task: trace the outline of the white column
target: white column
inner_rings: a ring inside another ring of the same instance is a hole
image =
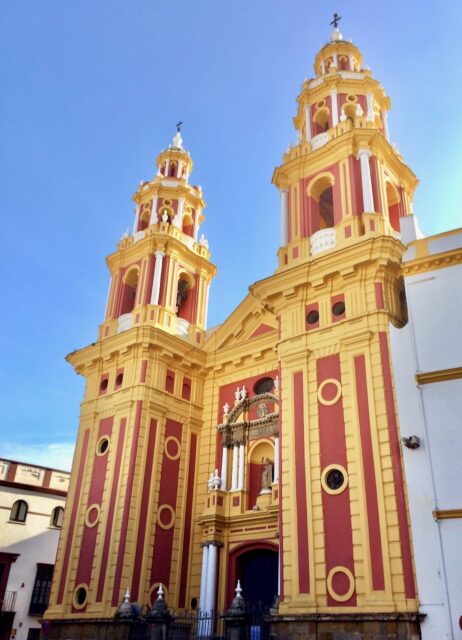
[[[373,121],[374,119],[373,104],[373,96],[371,92],[368,92],[366,96],[367,102],[367,120]]]
[[[160,285],[161,281],[162,267],[163,259],[165,254],[161,251],[155,251],[155,264],[153,282],[151,296],[150,304],[157,305],[159,301]]]
[[[180,229],[182,228],[183,210],[184,202],[184,198],[179,198],[177,208],[177,212],[175,217],[173,221],[173,225]]]
[[[336,68],[338,69],[338,58],[337,53],[333,53],[333,62]]]
[[[177,171],[177,177],[178,179],[181,178],[181,173],[183,165],[183,163],[182,162],[178,162]]]
[[[222,461],[221,472],[221,487],[220,487],[222,491],[227,491],[227,483],[228,461],[228,448],[225,444],[223,447]]]
[[[388,120],[388,113],[385,109],[381,114],[382,116],[383,125],[384,131],[384,135],[387,141],[389,141],[389,137]]]
[[[165,176],[163,177],[168,177],[169,169],[169,162],[170,162],[168,158],[165,163]]]
[[[288,243],[288,214],[289,216],[288,207],[288,189],[280,189],[280,206],[281,204],[280,213],[280,222],[281,242],[281,246],[286,246]]]
[[[231,491],[238,489],[238,456],[239,446],[236,442],[233,446],[232,472]]]
[[[323,59],[321,62],[321,70],[323,76],[326,73],[325,62]]]
[[[133,231],[133,235],[137,232],[139,223],[140,213],[141,208],[140,205],[137,205],[136,207],[135,222],[134,220]]]
[[[308,105],[309,106],[305,106],[305,121],[306,141],[310,142],[312,137],[311,132],[311,125],[310,110],[310,106]]]
[[[195,212],[194,231],[194,241],[197,242],[199,227],[200,226],[199,219],[202,212],[202,209],[198,208],[196,208]]]
[[[275,435],[274,442],[274,481],[272,482],[277,483],[279,480],[279,437]]]
[[[152,207],[151,211],[150,224],[154,224],[156,220],[157,213],[156,209],[157,210],[158,197],[157,195],[153,197],[152,202]]]
[[[339,120],[338,109],[337,92],[334,88],[334,90],[331,90],[330,94],[331,98],[332,116],[332,126],[336,126],[338,124]]]
[[[374,206],[370,168],[369,159],[372,153],[367,149],[361,149],[358,154],[360,162],[361,172],[362,189],[364,212],[374,212]]]
[[[199,606],[201,611],[205,611],[206,601],[207,578],[208,562],[208,557],[209,549],[208,545],[204,545],[203,547],[202,568],[201,572],[200,595],[200,599]]]
[[[215,608],[215,596],[217,572],[217,555],[218,547],[216,543],[212,542],[209,545],[207,569],[206,590],[205,607],[205,611],[209,612]]]
[[[352,54],[349,54],[349,63],[350,71],[355,71],[354,66],[354,58]]]
[[[239,447],[239,461],[238,484],[238,489],[243,491],[244,487],[244,465],[245,451],[245,447],[244,443],[241,443]]]

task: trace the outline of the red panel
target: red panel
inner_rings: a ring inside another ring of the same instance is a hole
[[[261,323],[255,330],[251,335],[250,337],[252,338],[257,337],[266,333],[275,331],[275,328],[268,325],[264,323]]]
[[[73,538],[75,526],[77,520],[77,516],[82,487],[83,476],[86,463],[89,437],[89,428],[84,433],[82,446],[82,450],[78,468],[78,472],[71,515],[68,532],[65,550],[63,558],[63,566],[59,586],[57,600],[57,604],[62,604],[64,593],[71,550],[73,542]],[[69,508],[71,504],[67,504],[66,507]]]
[[[97,534],[99,528],[99,524],[92,527],[85,526],[82,537],[81,548],[85,552],[80,554],[75,581],[75,586],[82,583],[89,584],[91,580]],[[99,456],[93,453],[93,467],[88,498],[86,508],[94,504],[101,506],[106,476],[108,455]],[[110,417],[101,420],[98,431],[98,441],[102,436],[111,436],[114,418]]]
[[[164,584],[168,587],[170,583],[171,559],[173,546],[174,526],[169,529],[164,529],[157,525],[156,527],[153,554],[153,561],[151,571],[151,585],[157,582]],[[171,506],[175,512],[176,510],[179,470],[180,468],[180,458],[173,460],[164,455],[162,461],[162,467],[159,492],[158,504],[158,508],[165,504]],[[179,423],[167,418],[165,429],[165,438],[172,436],[177,438],[181,443],[182,433],[182,425]]]
[[[406,598],[414,598],[416,594],[414,579],[408,518],[404,484],[404,475],[402,465],[398,426],[396,417],[393,393],[392,378],[386,332],[380,332],[379,336],[385,397],[389,429],[392,461],[397,505],[401,550],[403,561],[403,567]]]
[[[143,401],[138,400],[136,404],[135,420],[132,439],[131,437],[131,447],[127,483],[125,491],[125,499],[122,517],[120,538],[117,563],[114,580],[114,585],[112,599],[112,606],[119,606],[121,598],[121,584],[122,572],[125,559],[125,551],[127,534],[131,505],[133,485],[136,468],[138,444],[140,431]]]
[[[291,190],[289,187],[287,196],[288,200],[288,241],[289,243],[292,239],[292,224],[291,205],[292,207],[291,198]]]
[[[371,156],[370,160],[371,178],[372,187],[374,204],[374,208],[376,212],[382,213],[381,201],[380,197],[379,188],[379,180],[378,171],[377,160],[375,156]]]
[[[332,309],[336,303],[341,302],[345,303],[345,298],[344,294],[337,294],[331,298],[331,311]],[[340,315],[335,315],[332,311],[331,314],[331,318],[332,322],[336,322],[342,320],[346,317],[346,310]]]
[[[263,464],[258,464],[250,463],[248,466],[248,509],[251,510],[256,503],[256,501],[261,489],[261,484],[262,472]]]
[[[307,320],[308,315],[311,311],[317,311],[319,314],[319,304],[317,302],[305,306],[305,320],[306,318]],[[319,319],[315,322],[310,324],[310,323],[306,320],[305,321],[307,330],[311,330],[314,329],[319,328]]]
[[[146,461],[143,473],[143,484],[142,491],[138,533],[132,582],[131,596],[133,601],[137,601],[139,593],[141,589],[141,570],[142,562],[145,550],[144,546],[145,542],[146,526],[148,509],[151,499],[151,488],[152,474],[157,428],[157,421],[151,418],[148,439]]]
[[[121,464],[122,456],[124,445],[126,426],[126,419],[122,418],[120,425],[114,467],[114,472],[110,497],[107,516],[106,527],[104,538],[102,554],[102,559],[98,583],[97,595],[96,602],[102,601],[108,561],[113,522]]]
[[[175,378],[175,374],[172,370],[167,370],[166,377],[165,386],[165,390],[170,393],[173,393],[174,391]]]
[[[183,378],[182,391],[182,398],[188,401],[190,400],[191,394],[191,381],[189,378],[185,377]]]
[[[145,292],[144,297],[144,304],[150,304],[154,272],[155,258],[154,254],[149,255],[147,274],[144,291]]]
[[[180,583],[179,600],[179,608],[185,608],[187,580],[188,575],[189,555],[191,540],[192,510],[194,491],[195,468],[196,462],[197,438],[197,434],[191,434],[190,439],[190,448],[187,487],[187,493],[185,513],[184,519],[185,523],[183,539]]]
[[[369,413],[367,380],[364,356],[356,356],[354,360],[355,364],[356,386],[363,463],[368,521],[373,590],[381,590],[385,589],[379,513],[373,449],[372,445],[370,417]]]
[[[294,398],[294,417],[295,453],[296,497],[297,512],[298,552],[299,593],[309,593],[310,585],[308,543],[307,502],[306,489],[305,458],[305,452],[304,433],[305,429],[304,416],[304,393],[303,372],[295,372],[293,376]]]
[[[352,211],[353,215],[357,216],[361,215],[364,209],[363,204],[361,178],[359,160],[353,156],[349,156],[350,183],[351,185]]]
[[[165,305],[166,297],[166,286],[168,275],[169,270],[170,256],[165,255],[163,259],[161,281],[160,286],[159,303],[160,307]]]
[[[347,567],[354,575],[354,567],[349,490],[348,486],[342,493],[334,495],[329,494],[323,490],[322,497],[324,520],[325,540],[326,572],[337,566]],[[338,464],[347,469],[347,463],[343,407],[341,397],[334,405],[325,405],[318,402],[320,441],[321,470],[332,464]],[[317,360],[317,380],[318,388],[325,379],[331,378],[341,382],[340,362],[338,354]],[[356,593],[352,597],[343,603],[335,600],[328,594],[327,600],[329,606],[356,606]]]
[[[383,286],[381,282],[376,282],[375,285],[375,296],[377,309],[383,309],[385,308],[384,301]]]

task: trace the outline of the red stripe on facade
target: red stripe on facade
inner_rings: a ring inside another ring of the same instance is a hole
[[[140,381],[141,383],[145,383],[146,381],[147,370],[148,366],[148,362],[147,360],[143,360],[141,364],[140,375]]]
[[[154,272],[155,258],[154,254],[151,254],[149,257],[147,273],[145,291],[144,300],[144,304],[150,304]]]
[[[159,306],[164,306],[166,301],[166,286],[169,270],[170,260],[170,256],[166,255],[163,259],[162,266],[162,270],[160,286],[159,301]]]
[[[416,594],[415,588],[408,517],[404,486],[404,477],[402,465],[398,427],[395,410],[389,353],[386,332],[380,332],[379,336],[386,406],[389,429],[392,461],[396,496],[401,549],[402,554],[405,589],[406,598],[414,598]]]
[[[99,524],[90,527],[85,524],[82,537],[81,548],[85,552],[80,554],[79,560],[76,573],[75,586],[79,584],[90,584]],[[94,452],[93,456],[89,455],[93,460],[93,466],[90,483],[89,493],[86,508],[95,505],[101,506],[106,478],[108,455],[97,456]],[[100,421],[97,438],[98,440],[104,436],[111,436],[114,418],[108,417]]]
[[[381,282],[376,282],[375,285],[375,293],[376,303],[377,309],[385,309],[384,300],[383,286]]]
[[[109,555],[110,545],[117,493],[118,485],[120,474],[122,455],[124,447],[126,424],[126,420],[124,417],[120,423],[119,433],[115,458],[113,479],[109,503],[103,545],[101,566],[99,575],[96,602],[102,602],[105,580]]]
[[[150,497],[152,473],[154,458],[154,452],[157,428],[157,420],[151,419],[150,423],[147,447],[146,461],[143,474],[144,475],[139,520],[139,525],[135,556],[131,593],[133,601],[137,601],[139,593],[141,589],[140,579],[142,562],[144,554],[144,548],[146,532],[147,515],[150,502]]]
[[[354,566],[349,487],[339,494],[330,494],[323,490],[322,495],[324,522],[326,569],[327,573],[335,567],[340,566],[346,567],[354,574]],[[343,405],[340,397],[335,404],[327,405],[323,404],[318,401],[321,471],[331,464],[339,464],[347,470],[347,462]],[[317,360],[317,378],[318,388],[325,379],[334,379],[341,382],[340,357],[336,354]],[[329,606],[356,606],[356,596],[354,592],[350,599],[344,602],[339,602],[327,594],[327,601]]]
[[[362,453],[366,498],[368,522],[370,554],[373,590],[381,590],[385,588],[381,537],[377,490],[374,460],[374,454],[372,444],[370,418],[368,402],[368,392],[365,359],[363,355],[354,357],[356,384],[356,389]]]
[[[295,372],[293,376],[294,408],[295,461],[296,493],[297,516],[298,552],[299,593],[309,593],[310,585],[308,543],[307,502],[306,489],[305,458],[305,450],[304,433],[305,429],[304,416],[304,397],[303,372]]]
[[[136,404],[135,421],[131,443],[131,448],[128,473],[121,527],[120,539],[118,555],[114,581],[114,585],[112,599],[112,606],[117,606],[120,602],[121,598],[120,587],[125,556],[125,551],[127,534],[131,503],[133,485],[136,466],[136,462],[141,421],[142,409],[143,402],[138,400]]]
[[[187,486],[187,495],[184,521],[185,521],[183,540],[183,547],[181,565],[180,585],[179,598],[179,608],[185,608],[187,580],[188,575],[189,555],[191,539],[192,510],[193,502],[196,459],[197,443],[197,434],[191,434]]]
[[[59,586],[57,600],[57,604],[62,604],[69,562],[78,510],[81,493],[84,471],[87,458],[87,453],[89,437],[89,431],[88,429],[84,432],[81,455],[79,463],[78,472],[71,515],[63,560],[63,566]]]
[[[283,496],[282,491],[282,435],[281,430],[283,410],[282,397],[282,378],[281,367],[279,363],[278,371],[278,375],[280,383],[279,394],[280,401],[279,402],[279,471],[278,494],[278,521],[279,543],[279,593],[281,601],[284,599],[284,588],[283,541],[283,530],[282,507],[282,500]],[[280,317],[279,319],[279,327],[280,325]]]
[[[151,585],[157,582],[164,584],[168,587],[170,583],[171,561],[173,546],[173,539],[175,526],[165,529],[157,524],[156,528],[153,552],[153,558],[151,572]],[[168,505],[176,512],[176,508],[180,462],[180,458],[173,460],[169,458],[164,454],[163,456],[158,503],[158,510],[164,505]],[[167,418],[165,429],[165,438],[172,436],[181,442],[182,434],[182,425],[179,423]]]

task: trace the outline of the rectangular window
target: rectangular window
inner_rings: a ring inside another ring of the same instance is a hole
[[[38,564],[29,610],[29,615],[43,615],[48,606],[52,580],[54,566],[46,564]]]
[[[27,638],[27,640],[40,640],[40,633],[41,629],[39,628],[29,628]]]

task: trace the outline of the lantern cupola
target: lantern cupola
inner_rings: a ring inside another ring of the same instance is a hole
[[[100,334],[102,338],[127,330],[137,325],[146,323],[200,344],[205,333],[209,285],[217,269],[211,264],[208,243],[203,234],[199,235],[205,204],[200,186],[190,185],[189,180],[193,165],[190,155],[184,148],[179,123],[171,144],[157,158],[157,172],[152,180],[141,182],[133,197],[136,207],[132,234],[124,233],[116,251],[106,259],[111,272],[111,283],[105,321],[101,327]]]
[[[418,181],[389,140],[387,114],[390,108],[390,100],[381,84],[373,78],[371,70],[363,67],[363,56],[354,44],[343,39],[334,15],[334,30],[330,40],[317,54],[314,65],[315,77],[306,79],[297,100],[298,108],[293,120],[297,135],[297,143],[288,147],[281,165],[274,171],[273,182],[279,189],[281,197],[281,247],[279,253],[279,267],[283,268],[314,257],[319,253],[341,248],[371,234],[383,234],[401,238],[401,219],[412,214],[412,197]]]

